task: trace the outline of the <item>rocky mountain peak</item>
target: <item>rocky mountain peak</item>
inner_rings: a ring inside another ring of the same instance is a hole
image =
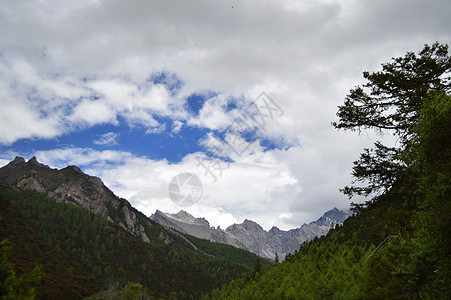
[[[24,166],[32,167],[33,165],[38,166],[44,166],[42,167],[46,166],[38,162],[36,157],[34,156],[26,162],[24,158],[22,157],[16,156],[14,159],[5,166],[2,168],[8,167],[8,165],[11,169],[11,167],[15,168],[20,167],[26,167]]]
[[[26,163],[40,164],[37,160],[36,156],[34,156]]]
[[[320,226],[326,226],[330,227],[341,223],[350,216],[353,214],[350,210],[342,210],[335,207],[334,208],[330,210],[325,213],[317,220],[311,223],[314,223]]]
[[[151,219],[163,225],[174,229],[180,232],[187,233],[202,238],[217,242],[224,243],[245,249],[263,257],[274,260],[277,254],[279,259],[283,259],[287,254],[299,249],[304,242],[325,234],[332,228],[326,224],[340,222],[349,215],[347,212],[335,208],[325,213],[319,220],[308,224],[304,224],[300,227],[286,231],[281,230],[274,225],[269,231],[265,231],[259,224],[251,220],[247,219],[240,224],[235,224],[231,225],[224,230],[211,228],[195,223],[200,220],[204,220],[208,223],[205,219],[196,218],[185,211],[180,211],[176,214],[166,214],[157,210]]]
[[[51,168],[47,165],[41,163],[37,160],[36,156],[34,156],[28,160],[25,164],[26,167],[31,168],[44,168],[49,169]]]
[[[86,175],[80,168],[74,165],[71,165],[63,169],[64,171],[64,169],[69,170],[76,173]]]
[[[193,216],[187,212],[183,210],[181,210],[176,214],[174,215],[180,219],[183,219],[187,221],[191,221],[191,220],[195,219],[194,216]]]
[[[121,199],[105,186],[100,178],[87,175],[79,168],[75,166],[69,166],[61,170],[53,169],[46,165],[39,163],[35,156],[25,163],[25,159],[17,157],[12,161],[0,169],[0,182],[18,187],[22,189],[29,189],[44,193],[59,202],[71,203],[90,210],[94,214],[105,216],[111,221],[122,227],[131,233],[140,237],[147,242],[149,241],[144,229],[144,225],[151,225],[147,219],[148,224],[141,224],[137,216],[138,212],[125,199]]]
[[[162,215],[166,216],[167,215],[163,212],[157,209],[155,213],[155,215]]]
[[[236,241],[232,238],[224,231],[220,229],[215,229],[209,225],[209,223],[206,219],[202,218],[196,218],[190,214],[185,211],[180,211],[176,214],[171,214],[162,212],[158,210],[149,218],[152,220],[162,225],[176,230],[182,233],[187,233],[202,239],[206,239],[212,241],[231,245],[236,247],[240,247],[239,246]]]
[[[181,210],[176,214],[166,214],[166,216],[172,219],[174,219],[180,222],[188,224],[192,224],[206,227],[210,228],[210,225],[208,221],[204,218],[197,218],[187,212],[183,210]]]
[[[276,234],[282,232],[278,227],[274,226],[269,230],[269,233]]]
[[[247,230],[254,231],[263,231],[263,228],[257,223],[251,220],[245,219],[243,223],[242,222],[243,227]]]
[[[13,161],[9,162],[12,164],[25,164],[25,159],[22,157],[16,156]]]
[[[240,231],[246,231],[246,232],[255,234],[262,233],[264,232],[263,228],[257,223],[251,220],[246,219],[240,224],[233,224],[226,228],[226,231],[235,234]]]

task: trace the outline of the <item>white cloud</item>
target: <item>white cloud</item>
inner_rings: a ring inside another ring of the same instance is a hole
[[[227,103],[227,95],[220,95],[207,99],[200,110],[198,116],[190,118],[187,123],[190,126],[197,126],[215,130],[222,130],[231,124],[235,116],[235,112],[226,112],[225,106]]]
[[[90,127],[96,125],[108,123],[117,124],[116,114],[113,108],[106,102],[102,100],[92,100],[84,99],[82,102],[73,108],[73,113],[67,119],[73,123],[78,124]]]
[[[36,156],[39,162],[46,164],[52,167],[63,168],[69,165],[77,165],[83,169],[87,166],[95,165],[99,168],[104,167],[112,167],[122,163],[134,156],[127,152],[110,150],[98,151],[88,148],[59,148],[54,150],[37,151],[32,155]]]
[[[145,133],[148,134],[160,134],[165,132],[166,130],[166,123],[161,124],[160,126],[152,128],[147,129]]]
[[[109,132],[104,134],[103,134],[97,139],[92,142],[95,144],[100,145],[104,145],[108,146],[117,145],[117,139],[119,138],[119,134],[113,132]]]
[[[62,77],[57,79],[50,78],[45,80],[39,77],[36,69],[23,59],[15,57],[6,60],[4,56],[0,56],[0,103],[2,108],[0,111],[0,144],[11,144],[20,139],[52,138],[62,134],[68,130],[64,125],[62,118],[65,109],[72,104],[71,101],[62,101],[62,97],[68,96],[74,94],[83,95],[83,90],[78,88],[75,81],[71,78]]]
[[[122,117],[129,126],[141,125],[149,127],[159,126],[159,122],[154,119],[155,115],[183,118],[185,114],[183,110],[183,100],[170,96],[166,87],[160,84],[155,85],[151,83],[136,83],[129,80],[109,77],[102,80],[82,78],[81,74],[51,70],[47,73],[37,65],[11,54],[0,55],[0,87],[3,91],[0,95],[0,103],[2,107],[0,114],[0,144],[11,144],[20,139],[54,138],[73,131],[103,124],[119,124],[118,117]]]
[[[174,120],[176,121],[173,121],[173,127],[171,131],[174,135],[175,134],[179,133],[182,128],[184,124],[184,123],[178,120]]]
[[[143,87],[136,83],[130,82],[124,79],[111,79],[109,80],[97,80],[90,82],[88,82],[87,87],[91,88],[96,93],[100,94],[103,99],[118,111],[131,111],[139,109],[152,111],[160,114],[161,115],[166,115],[170,113],[170,109],[169,106],[175,101],[170,96],[165,86],[158,84],[159,85],[148,84]]]
[[[0,159],[0,167],[2,167],[6,165],[11,161],[7,159]]]

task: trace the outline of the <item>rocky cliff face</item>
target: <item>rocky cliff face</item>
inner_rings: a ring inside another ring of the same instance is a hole
[[[241,224],[236,224],[229,226],[226,230],[227,234],[238,241],[239,247],[248,250],[266,258],[274,260],[277,254],[280,259],[283,259],[288,254],[294,253],[295,250],[299,250],[300,246],[305,242],[317,237],[324,235],[329,231],[330,227],[326,226],[320,226],[314,223],[305,224],[298,228],[287,231],[280,230],[276,226],[267,231],[263,230],[263,228],[253,221],[246,220]]]
[[[145,226],[151,226],[150,221],[146,218],[138,218],[139,214],[143,215],[131,206],[129,202],[116,196],[112,191],[107,188],[99,178],[88,175],[84,173],[76,166],[69,166],[61,170],[53,169],[46,165],[39,163],[35,157],[26,162],[22,157],[16,157],[13,161],[0,169],[0,182],[15,186],[19,188],[29,189],[44,193],[53,198],[58,202],[72,203],[88,209],[95,214],[105,216],[112,222],[117,224],[134,235],[139,237],[146,242],[150,241],[145,232]]]
[[[164,226],[169,227],[183,233],[189,234],[195,236],[199,238],[206,239],[212,241],[231,245],[239,248],[239,245],[236,240],[228,235],[225,231],[211,227],[208,221],[203,218],[196,218],[184,211],[180,211],[179,213],[175,214],[170,214],[161,212],[157,210],[150,218],[152,220]]]
[[[185,233],[201,238],[216,242],[224,243],[250,251],[263,257],[274,260],[277,254],[281,260],[288,254],[294,253],[304,242],[326,234],[334,224],[342,223],[347,217],[351,215],[349,211],[341,210],[335,208],[330,211],[326,212],[321,218],[309,224],[305,224],[298,228],[287,231],[280,230],[276,227],[271,228],[269,231],[265,231],[260,225],[255,222],[250,220],[246,220],[241,224],[234,224],[223,230],[219,228],[210,227],[210,224],[204,218],[196,218],[184,211],[174,214],[169,214],[158,211],[150,218],[163,226],[172,228],[180,232]]]

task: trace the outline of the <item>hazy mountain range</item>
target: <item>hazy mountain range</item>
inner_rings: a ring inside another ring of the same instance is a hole
[[[342,210],[335,208],[326,213],[317,220],[308,224],[304,224],[300,227],[288,231],[284,231],[274,227],[267,231],[262,228],[258,223],[246,219],[242,224],[234,224],[224,229],[211,227],[208,221],[203,218],[196,218],[184,211],[180,211],[176,214],[171,214],[158,211],[149,218],[160,224],[174,229],[180,232],[189,234],[203,239],[207,239],[211,241],[227,244],[247,250],[266,258],[274,260],[277,254],[281,260],[288,254],[294,253],[304,242],[326,234],[333,225],[342,223],[352,213],[348,210]]]
[[[199,238],[230,245],[247,250],[266,258],[274,260],[277,254],[281,259],[299,249],[303,242],[326,234],[332,226],[342,222],[351,215],[350,211],[335,208],[327,212],[316,221],[288,231],[284,231],[274,227],[267,231],[254,221],[246,220],[241,224],[234,224],[225,229],[211,227],[208,221],[203,218],[196,218],[184,211],[175,214],[171,214],[158,211],[148,218],[131,206],[127,200],[117,197],[112,191],[107,188],[99,178],[87,175],[75,166],[69,166],[60,170],[51,168],[38,162],[35,156],[26,162],[24,158],[18,157],[0,169],[0,182],[15,186],[20,188],[33,190],[44,193],[58,202],[69,202],[88,209],[95,214],[107,217],[110,221],[117,224],[132,234],[146,242],[150,241],[145,229],[151,226],[151,220],[182,233],[192,235]]]

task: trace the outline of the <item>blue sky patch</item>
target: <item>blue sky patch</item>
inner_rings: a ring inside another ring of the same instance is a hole
[[[156,118],[162,124],[166,124],[166,132],[151,134],[146,134],[147,127],[139,126],[129,127],[122,119],[119,126],[108,124],[95,126],[79,131],[66,134],[56,138],[48,139],[24,139],[17,141],[9,146],[0,145],[0,152],[5,153],[12,151],[29,156],[38,151],[44,151],[59,148],[88,148],[99,151],[108,150],[124,151],[132,153],[134,155],[156,160],[166,159],[172,163],[180,162],[187,154],[200,151],[204,151],[205,147],[199,144],[199,141],[205,137],[210,130],[202,128],[183,126],[178,133],[171,133],[172,125],[172,120],[168,118]],[[115,143],[109,144],[102,144],[94,141],[98,141],[107,133],[112,133],[117,136]]]
[[[191,114],[195,116],[198,116],[200,111],[207,100],[214,97],[218,95],[218,93],[211,91],[207,91],[209,92],[198,93],[194,93],[187,97],[186,102],[185,109]]]
[[[182,80],[181,79],[177,77],[177,75],[166,72],[161,72],[159,73],[155,73],[149,76],[149,77],[146,82],[151,82],[156,85],[157,84],[161,84],[167,87],[167,88],[170,92],[171,96],[172,96],[178,93],[184,84]]]

